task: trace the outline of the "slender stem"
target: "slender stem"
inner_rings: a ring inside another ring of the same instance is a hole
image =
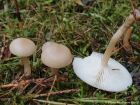
[[[51,75],[54,75],[59,76],[59,69],[51,68]]]
[[[110,57],[112,54],[112,52],[117,42],[121,37],[127,30],[135,21],[135,18],[131,13],[128,18],[127,18],[123,24],[117,31],[113,36],[111,39],[111,40],[108,46],[107,47],[107,48],[104,54],[101,62],[102,66],[106,66]],[[136,15],[136,19],[139,19],[140,17],[140,12],[137,10],[134,11]]]
[[[21,58],[22,63],[24,66],[24,75],[27,76],[31,76],[31,68],[29,58],[25,57]]]
[[[129,40],[132,34],[131,35],[132,31],[132,28],[130,26],[130,29],[129,27],[127,31],[125,35],[124,33],[123,44],[123,45],[125,49],[129,49],[130,47],[130,45]]]

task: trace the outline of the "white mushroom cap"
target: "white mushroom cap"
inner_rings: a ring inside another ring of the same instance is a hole
[[[73,65],[74,71],[79,78],[88,84],[94,87],[107,91],[114,92],[118,92],[126,90],[132,83],[132,78],[127,69],[115,60],[111,58],[109,59],[108,64],[105,68],[104,66],[104,73],[100,82],[97,82],[97,74],[100,72],[101,68],[101,61],[103,54],[94,52],[91,55],[83,59],[79,58],[74,58]]]
[[[27,57],[31,55],[35,52],[36,48],[36,47],[33,41],[30,40],[26,38],[19,38],[15,39],[11,42],[10,47],[10,49],[11,53],[17,56],[22,57]]]
[[[44,64],[52,68],[62,68],[68,65],[72,62],[73,57],[71,53],[71,52],[68,47],[64,46],[64,45],[53,42],[47,42],[43,45],[42,50],[41,59],[43,63]]]

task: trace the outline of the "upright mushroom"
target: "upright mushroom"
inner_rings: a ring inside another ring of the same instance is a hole
[[[104,54],[94,52],[89,56],[83,59],[81,58],[74,58],[73,65],[74,72],[75,72],[78,77],[88,84],[94,87],[104,90],[112,92],[118,92],[126,90],[132,83],[132,78],[127,69],[118,62],[110,57],[115,46],[117,42],[121,37],[127,30],[135,21],[135,16],[134,18],[133,14],[130,14],[128,18],[126,19],[124,23],[117,31],[113,36]],[[137,9],[136,11],[135,9],[136,19],[140,19],[140,13]]]
[[[29,58],[28,57],[32,55],[35,51],[36,50],[36,46],[33,41],[30,40],[26,38],[19,38],[15,39],[11,42],[10,47],[10,52],[15,55],[21,58],[21,60],[24,66],[24,75],[26,76],[30,76],[31,74],[31,67],[29,62]]]
[[[73,56],[72,56],[71,52],[68,47],[67,47],[64,45],[53,42],[47,42],[43,45],[42,50],[41,59],[43,63],[44,64],[49,67],[53,68],[52,71],[53,73],[57,75],[58,73],[58,69],[61,68],[62,68],[69,65],[72,61]]]

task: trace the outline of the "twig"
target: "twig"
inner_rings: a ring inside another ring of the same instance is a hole
[[[43,84],[46,84],[48,82],[52,82],[53,81],[53,77],[52,76],[48,78],[31,79],[26,80],[22,80],[18,81],[18,80],[13,82],[13,83],[6,84],[4,85],[0,85],[0,88],[6,88],[17,87],[21,85],[25,85],[30,83],[34,83],[42,86],[47,86]],[[55,80],[58,81],[65,81],[62,79],[57,79],[59,80]]]
[[[35,95],[37,94],[31,94],[30,97],[33,98],[44,97],[50,95],[54,95],[65,94],[69,93],[78,92],[81,90],[79,89],[67,89],[69,90],[65,90],[53,92],[41,94]]]
[[[24,91],[30,84],[26,84],[25,86],[21,85],[18,89],[19,89],[19,92],[21,95]]]
[[[71,104],[59,102],[49,101],[43,100],[33,99],[33,100],[38,102],[45,103],[53,105],[77,105],[75,104]]]
[[[36,85],[30,90],[29,91],[27,94],[31,94],[32,93],[37,89],[38,85]]]
[[[57,75],[55,75],[54,80],[50,89],[50,90],[46,99],[48,102],[50,94],[52,91],[54,86],[57,79]]]
[[[113,105],[113,104],[117,105],[115,104],[124,104],[122,105],[127,104],[136,104],[140,103],[136,101],[137,102],[134,101],[128,102],[120,100],[111,100],[107,99],[109,100],[105,99],[61,99],[59,100],[65,102],[65,101],[69,102],[78,101],[76,102],[88,103],[92,103],[105,104],[109,104]]]
[[[45,97],[49,95],[49,96],[52,95],[66,94],[71,93],[79,92],[81,90],[79,89],[69,89],[65,90],[53,92],[41,94],[28,94],[25,96],[26,95],[20,97],[23,97],[25,99],[32,99],[41,97]],[[0,98],[10,98],[11,96],[9,91],[8,93],[7,93],[3,95],[4,94],[0,95]]]

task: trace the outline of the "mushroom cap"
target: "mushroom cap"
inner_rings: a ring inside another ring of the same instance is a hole
[[[69,48],[64,45],[53,42],[47,42],[43,45],[42,50],[41,59],[44,65],[45,63],[45,65],[50,67],[53,68],[62,68],[68,65],[72,62],[73,57],[70,50],[69,49]]]
[[[21,57],[27,57],[33,54],[34,53],[36,49],[36,44],[35,46],[34,42],[29,39],[25,38],[19,38],[15,39],[11,42],[10,47],[10,52],[15,55]]]
[[[88,84],[94,87],[107,91],[114,92],[118,92],[122,91],[127,90],[127,89],[132,83],[132,78],[130,74],[125,67],[120,64],[120,63],[115,60],[111,58],[109,59],[108,64],[107,66],[102,68],[101,63],[102,58],[103,54],[94,52],[91,55],[83,59],[79,58],[74,58],[73,65],[74,71],[79,78]],[[100,82],[97,82],[97,77],[98,73],[102,70],[102,74]]]

